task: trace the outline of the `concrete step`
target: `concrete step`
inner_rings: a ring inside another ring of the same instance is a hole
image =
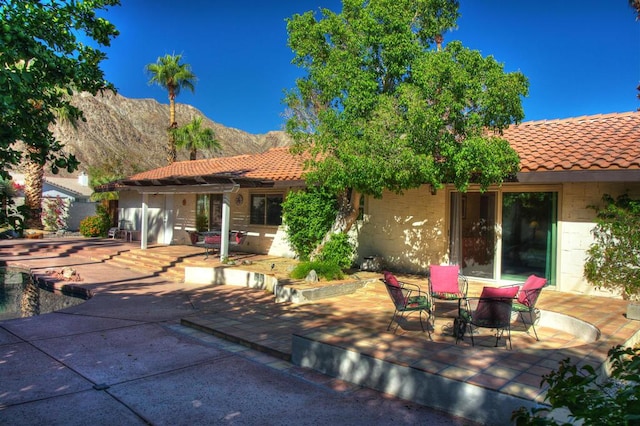
[[[113,263],[129,269],[141,272],[146,272],[161,276],[173,281],[183,282],[184,278],[184,266],[180,265],[181,259],[174,256],[163,255],[147,252],[143,250],[133,250],[121,253],[117,256],[112,257],[109,261]]]

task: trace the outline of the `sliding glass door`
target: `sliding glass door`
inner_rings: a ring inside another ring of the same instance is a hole
[[[501,275],[502,279],[521,281],[532,274],[547,278],[551,283],[555,277],[557,244],[557,192],[540,192],[518,193],[514,192],[502,194],[502,242]]]
[[[452,262],[460,265],[465,276],[489,280],[522,281],[532,274],[546,277],[550,282],[554,283],[556,264],[557,227],[557,192],[521,192],[492,191],[484,193],[474,192],[460,193],[452,192],[450,200],[450,257]]]

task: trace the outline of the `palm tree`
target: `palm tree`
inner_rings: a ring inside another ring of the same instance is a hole
[[[43,158],[43,153],[29,147],[24,162],[25,179],[24,192],[24,203],[27,209],[27,213],[26,224],[28,228],[35,229],[43,229],[42,218],[42,197],[44,173],[44,166],[47,158]],[[76,126],[76,118],[72,113],[69,105],[64,104],[59,106],[50,108],[57,122],[64,124],[70,124],[75,130]],[[67,100],[70,96],[67,89],[55,86],[52,90],[59,98]],[[55,175],[58,171],[58,166],[54,163],[50,166]],[[37,101],[33,101],[41,106]]]
[[[218,140],[216,140],[214,131],[210,128],[202,128],[202,117],[196,115],[193,120],[186,125],[175,129],[172,132],[175,139],[176,146],[179,148],[184,148],[190,150],[190,161],[196,160],[197,154],[197,150],[208,149],[220,150],[221,146]]]
[[[174,136],[171,130],[177,128],[177,123],[175,119],[175,99],[183,87],[194,93],[194,85],[197,77],[192,73],[190,65],[186,64],[180,64],[183,55],[170,55],[168,54],[163,57],[159,57],[156,63],[148,64],[145,69],[151,76],[149,84],[157,84],[168,91],[170,104],[169,139],[167,147],[167,157],[168,165],[176,161],[176,150]]]

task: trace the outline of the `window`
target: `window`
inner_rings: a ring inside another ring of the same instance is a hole
[[[251,196],[251,208],[250,223],[258,225],[268,225],[277,226],[282,224],[282,210],[283,194],[258,194]]]
[[[220,229],[222,220],[222,194],[196,194],[196,228],[199,232]]]

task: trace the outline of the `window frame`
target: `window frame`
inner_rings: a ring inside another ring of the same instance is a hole
[[[280,226],[282,223],[282,204],[284,201],[284,193],[252,193],[250,196],[250,207],[249,222],[251,225],[264,226]],[[259,198],[264,200],[261,208],[259,208],[264,211],[256,211],[256,200]],[[273,210],[276,202],[278,207],[276,211]],[[258,220],[258,216],[262,216],[260,220]]]

